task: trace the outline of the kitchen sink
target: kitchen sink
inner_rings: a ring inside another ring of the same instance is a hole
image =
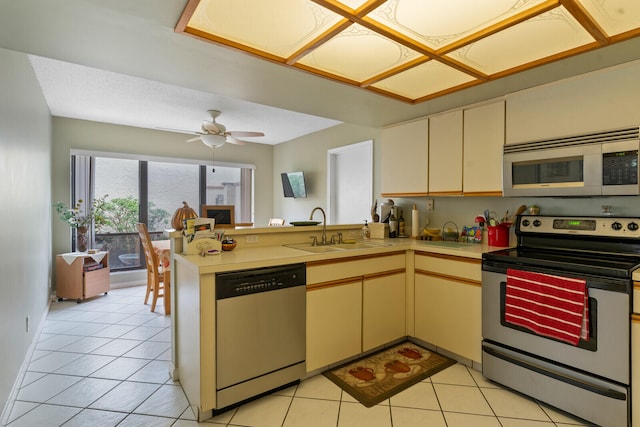
[[[309,243],[304,243],[300,244],[288,244],[283,246],[315,253],[321,253],[341,251],[344,250],[336,245],[313,246]]]
[[[390,243],[378,242],[356,242],[354,243],[346,243],[329,245],[313,246],[309,243],[295,244],[289,244],[284,246],[315,253],[321,253],[345,251],[352,250],[373,248],[390,246]]]
[[[378,242],[357,242],[353,243],[345,243],[333,245],[339,248],[347,250],[354,249],[364,249],[382,247],[386,247],[391,245],[390,243]]]

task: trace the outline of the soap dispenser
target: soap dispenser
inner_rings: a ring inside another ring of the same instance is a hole
[[[367,220],[364,220],[364,225],[362,229],[362,239],[364,240],[368,240],[370,237],[370,230],[368,225]]]

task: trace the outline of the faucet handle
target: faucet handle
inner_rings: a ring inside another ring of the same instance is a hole
[[[317,246],[318,242],[317,244],[317,237],[315,236],[311,236],[309,237],[313,240],[312,241],[311,245],[313,246]]]
[[[337,232],[338,238],[338,243],[341,244],[343,243],[343,236],[342,232]]]

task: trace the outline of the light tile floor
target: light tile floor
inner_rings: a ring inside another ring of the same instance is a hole
[[[170,342],[170,317],[164,315],[160,304],[156,313],[151,313],[148,306],[143,305],[144,286],[112,290],[108,294],[77,304],[73,301],[56,302],[52,304],[9,416],[9,427],[34,426],[168,426],[225,425],[229,426],[278,427],[408,427],[421,426],[444,427],[540,427],[588,425],[572,417],[486,381],[479,372],[460,364],[455,365],[371,408],[366,408],[321,375],[316,375],[295,386],[241,406],[199,424],[195,419],[182,388],[169,378]]]

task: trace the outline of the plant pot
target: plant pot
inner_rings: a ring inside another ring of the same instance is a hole
[[[88,248],[88,229],[85,227],[78,227],[76,230],[76,251],[81,252],[86,252]]]

